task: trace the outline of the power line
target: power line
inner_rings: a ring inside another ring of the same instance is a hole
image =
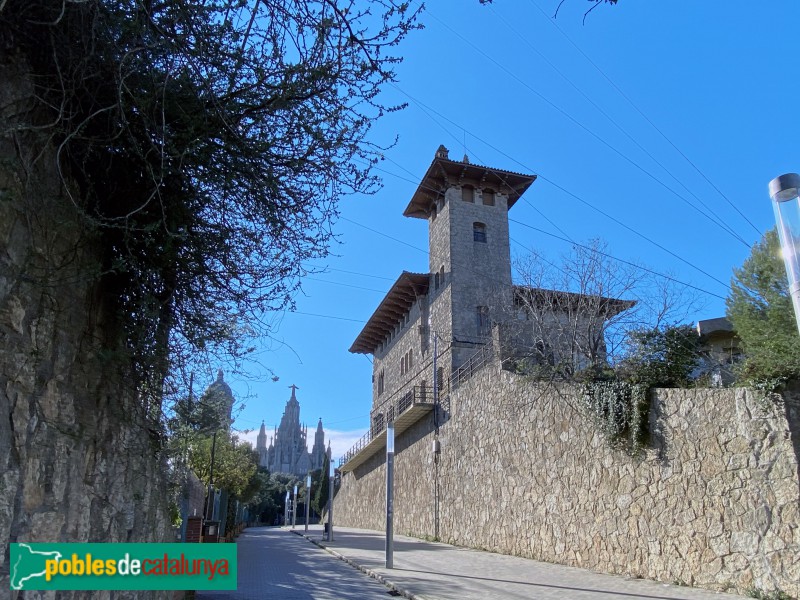
[[[357,226],[373,232],[383,236],[396,242],[402,244],[425,254],[428,254],[428,251],[422,249],[409,243],[384,233],[375,229],[352,220],[345,217],[341,217],[341,219]]]
[[[560,28],[556,22],[545,13],[535,0],[529,0],[543,16],[545,20],[558,30],[561,34],[597,71],[639,114],[654,130],[678,152],[681,156],[755,231],[760,236],[763,232],[756,227],[748,218],[710,179],[641,109],[633,101],[567,34]]]
[[[373,292],[383,294],[387,292],[384,290],[379,290],[345,283],[326,280],[307,276],[303,278],[306,280],[335,285],[343,287],[347,287],[360,290]]]
[[[660,167],[679,185],[704,207],[708,211],[713,213],[713,209],[706,204],[703,200],[681,181],[657,158],[641,144],[621,125],[553,63],[510,23],[490,4],[489,8],[507,28],[513,32],[534,52],[543,60],[561,77],[601,114],[653,161]],[[732,227],[723,220],[710,217],[720,226],[744,244],[749,246],[745,240],[734,231]]]
[[[651,244],[724,286],[728,288],[728,285],[706,271],[657,242],[636,229],[628,225],[579,196],[553,181],[540,173],[536,173],[537,178],[541,179],[595,211]],[[473,137],[520,166],[525,170],[531,172],[536,172],[520,161],[481,138],[473,133],[470,133]],[[433,112],[442,118],[457,127],[462,127],[434,109],[427,107]],[[393,84],[395,88],[399,90],[416,103],[424,104],[400,88],[395,84]]]
[[[331,271],[344,273],[366,277],[391,281],[395,279],[387,277],[378,275],[347,270],[336,268],[326,266],[324,272]]]
[[[724,300],[723,296],[677,279],[671,276],[667,275],[607,253],[601,253],[609,258],[671,281]],[[557,226],[539,211],[532,204],[528,203],[530,205],[549,222],[555,226],[566,237],[562,237],[511,218],[509,217],[509,221],[523,226],[557,239],[579,246],[585,249],[590,249],[589,247],[578,243],[571,239]],[[727,288],[728,286],[720,280],[665,248],[650,240],[649,240],[667,252],[721,284]],[[377,234],[399,242],[400,241],[382,232],[360,224],[354,221],[350,220],[350,222],[363,227]],[[376,168],[387,174],[411,183],[415,183],[414,181],[403,176],[381,168]],[[619,224],[640,235],[642,235],[622,223]],[[560,188],[566,193],[573,195],[572,193]],[[425,252],[414,246],[410,246],[418,250]],[[576,196],[575,196],[577,200],[584,201]],[[431,188],[427,188],[433,191],[437,191]]]
[[[509,218],[509,221],[549,236],[599,254],[616,261],[647,272],[660,277],[717,298],[724,300],[726,298],[710,291],[667,275],[637,264],[617,257],[597,249],[576,242],[567,238],[563,238],[552,233],[522,222]]]
[[[504,65],[489,55],[434,14],[428,11],[429,15],[435,19],[450,32],[509,75],[527,89],[569,120],[582,129],[598,141],[665,189],[670,192],[708,220],[739,241],[749,248],[749,244],[736,234],[723,226],[712,217],[702,210],[646,169],[579,121],[555,103],[539,92],[528,83],[510,70]]]

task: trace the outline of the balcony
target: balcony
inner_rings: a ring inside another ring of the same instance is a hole
[[[339,460],[339,469],[344,472],[352,471],[372,456],[386,444],[386,421],[394,420],[395,436],[400,434],[433,410],[434,406],[433,388],[429,386],[414,386],[398,397],[385,403],[373,411],[373,424],[370,430]]]

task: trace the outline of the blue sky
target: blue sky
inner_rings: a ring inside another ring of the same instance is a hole
[[[341,455],[366,428],[371,400],[371,365],[369,359],[346,351],[401,270],[427,272],[427,227],[423,220],[404,218],[401,214],[439,144],[447,145],[454,160],[466,153],[472,162],[541,176],[508,215],[518,221],[578,241],[603,238],[614,256],[647,265],[710,292],[695,320],[722,315],[732,268],[742,264],[752,244],[774,223],[766,185],[775,175],[800,170],[796,25],[800,20],[800,4],[794,0],[677,3],[622,0],[617,7],[600,6],[582,23],[587,1],[567,0],[555,21],[551,17],[559,0],[497,0],[489,7],[472,0],[436,0],[421,17],[426,29],[413,33],[398,50],[406,59],[397,71],[397,86],[388,88],[386,98],[409,101],[408,109],[388,116],[373,129],[373,140],[386,143],[400,136],[381,164],[384,187],[376,196],[343,198],[328,273],[309,277],[297,297],[297,312],[276,315],[274,339],[264,340],[247,377],[229,381],[243,407],[234,426],[242,431],[257,428],[264,419],[270,429],[279,421],[292,384],[297,384],[302,418],[313,432],[319,417],[333,434],[335,456]],[[511,222],[512,254],[531,246],[554,258],[570,249],[568,243]],[[587,207],[591,203],[618,222]]]

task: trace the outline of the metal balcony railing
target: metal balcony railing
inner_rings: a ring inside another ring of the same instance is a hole
[[[418,405],[433,405],[433,388],[429,386],[414,386],[397,397],[383,404],[372,411],[372,425],[365,435],[361,437],[351,449],[340,458],[339,463],[340,467],[357,455],[375,439],[384,432],[388,421],[394,421],[413,406]]]
[[[449,378],[449,386],[451,390],[456,388],[469,379],[477,372],[492,361],[494,354],[492,345],[487,344],[470,357],[467,361],[452,372]]]
[[[383,433],[389,420],[395,421],[412,406],[422,404],[433,405],[434,399],[433,386],[414,386],[387,401],[372,411],[371,427],[364,436],[358,440],[354,446],[339,459],[339,466],[341,467],[365,449],[372,441]],[[487,344],[482,347],[463,364],[452,372],[449,378],[445,381],[441,381],[438,393],[438,400],[441,405],[449,401],[449,392],[465,382],[481,369],[493,360],[494,352],[491,344]],[[445,410],[449,410],[448,405],[445,405]]]

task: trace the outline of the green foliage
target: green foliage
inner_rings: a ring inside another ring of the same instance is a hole
[[[649,403],[648,386],[615,379],[606,381],[595,381],[584,384],[581,396],[582,403],[594,415],[596,422],[613,447],[621,449],[635,456],[647,442]]]
[[[674,325],[665,327],[635,330],[629,334],[628,353],[616,369],[623,379],[647,387],[689,387],[693,385],[692,375],[698,365],[701,356],[702,344],[696,330],[690,325]]]
[[[698,365],[701,354],[701,345],[699,337],[691,325],[674,325],[647,329],[638,329],[629,333],[627,354],[614,369],[587,369],[583,374],[585,381],[581,397],[584,404],[595,417],[600,428],[614,446],[635,455],[648,443],[649,435],[650,390],[655,387],[687,387],[693,385],[692,374]]]
[[[780,245],[776,230],[768,231],[760,242],[754,245],[750,256],[740,268],[734,270],[730,294],[727,299],[727,315],[742,343],[745,357],[738,367],[739,378],[744,383],[760,387],[769,382],[770,392],[787,380],[800,378],[800,338],[789,293],[785,268],[780,255]]]
[[[754,587],[747,590],[747,595],[758,600],[795,600],[797,599],[780,590],[770,592],[766,592]]]
[[[329,474],[330,468],[328,458],[326,454],[322,469],[314,472],[317,476],[316,490],[312,502],[312,509],[321,516],[326,509],[329,497],[329,486],[330,478]]]
[[[213,435],[201,434],[194,435],[189,442],[189,466],[195,474],[207,486],[211,479],[211,469],[212,447],[214,456],[213,467],[213,485],[218,488],[226,489],[230,495],[244,502],[250,501],[258,492],[257,464],[258,460],[257,454],[249,445],[224,431],[219,431],[216,436],[216,443]]]
[[[270,474],[268,470],[260,467],[257,476],[261,483],[257,494],[248,502],[251,512],[256,515],[261,522],[271,525],[284,514],[285,495],[287,491],[291,492],[294,485],[301,486],[301,481],[296,476],[280,473]]]
[[[0,44],[15,51],[2,53],[1,60],[30,75],[30,110],[14,112],[13,121],[0,123],[0,133],[13,130],[26,156],[48,157],[47,144],[57,148],[57,171],[101,264],[97,289],[98,313],[108,322],[109,347],[125,347],[139,380],[131,382],[159,402],[166,375],[194,361],[202,363],[209,353],[236,359],[248,354],[251,339],[271,333],[268,312],[288,307],[310,260],[328,254],[339,198],[351,193],[374,193],[380,185],[372,170],[385,149],[366,139],[375,120],[400,106],[382,104],[379,95],[400,59],[392,50],[414,27],[419,9],[400,1],[224,0],[189,1],[93,0],[54,2],[48,0],[0,1]]]

